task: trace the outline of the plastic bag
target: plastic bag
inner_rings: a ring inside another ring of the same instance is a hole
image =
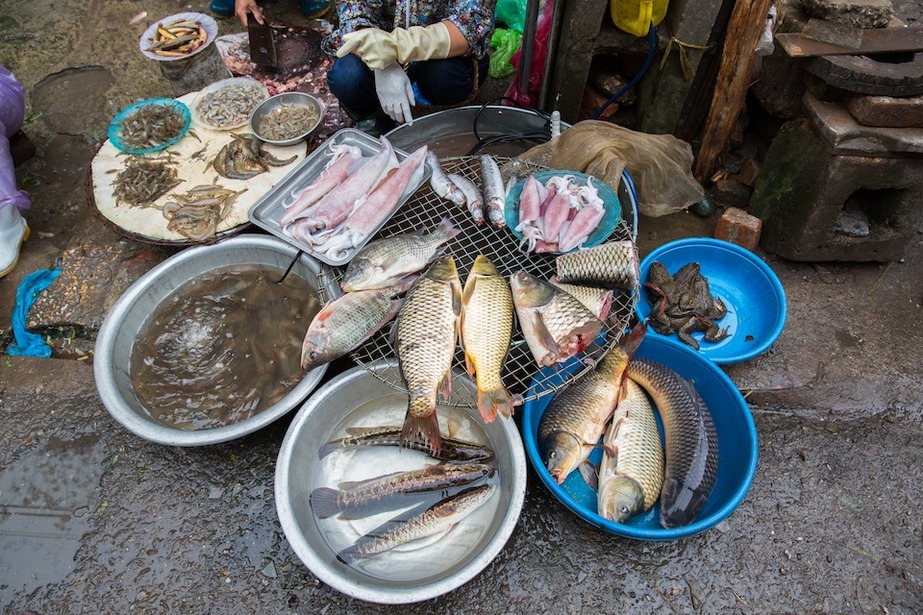
[[[498,0],[495,9],[495,17],[497,22],[504,24],[521,35],[524,31],[524,25],[527,0]]]
[[[490,45],[494,51],[490,54],[489,76],[493,78],[502,79],[514,73],[516,69],[510,62],[511,57],[520,47],[522,38],[522,34],[513,30],[499,28],[494,30],[491,40]]]
[[[536,107],[539,90],[543,79],[545,60],[547,54],[549,33],[551,26],[551,18],[556,0],[546,0],[537,21],[531,68],[528,83],[528,91],[523,92],[519,85],[522,68],[521,64],[522,56],[522,47],[511,57],[511,64],[517,68],[517,74],[506,92],[505,96],[515,101],[522,106],[532,108]]]
[[[692,175],[693,153],[689,144],[669,134],[656,135],[638,132],[607,122],[595,120],[586,120],[577,123],[552,140],[524,152],[518,159],[553,169],[564,169],[586,173],[607,183],[616,192],[624,169],[627,168],[637,188],[639,211],[642,215],[656,217],[681,211],[705,198],[705,191]]]

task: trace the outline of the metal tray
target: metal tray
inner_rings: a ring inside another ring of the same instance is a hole
[[[361,244],[341,258],[332,258],[325,254],[317,252],[310,246],[301,242],[284,232],[279,222],[289,204],[295,199],[297,194],[317,178],[332,158],[332,150],[338,145],[353,145],[359,147],[365,156],[371,156],[380,151],[381,147],[378,139],[355,129],[346,128],[336,132],[326,141],[299,164],[272,189],[255,202],[248,212],[248,216],[253,223],[315,258],[329,265],[338,266],[348,263],[359,249],[363,247],[389,220],[385,219]],[[404,204],[417,190],[420,186],[428,182],[433,169],[425,162],[424,171],[419,183],[408,184],[395,210],[400,211]],[[395,148],[395,153],[399,161],[403,161],[409,155],[405,151]]]

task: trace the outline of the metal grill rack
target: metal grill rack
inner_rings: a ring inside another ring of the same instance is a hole
[[[435,228],[443,218],[449,217],[461,232],[447,244],[447,253],[453,255],[463,286],[475,258],[480,254],[485,254],[505,278],[521,270],[546,279],[555,274],[555,254],[529,254],[520,247],[518,238],[507,228],[494,228],[488,224],[476,225],[466,209],[437,196],[426,182],[417,192],[379,231],[378,238],[421,230],[428,232]],[[503,382],[518,404],[555,392],[589,371],[622,336],[633,315],[638,289],[630,293],[621,293],[614,298],[609,319],[599,339],[584,352],[559,367],[539,369],[517,325],[514,330],[509,353],[502,376]],[[389,336],[390,328],[386,327],[350,354],[351,358],[377,378],[396,389],[407,392],[399,379],[385,379],[396,375],[397,369],[384,373],[367,369],[374,362],[395,357]],[[441,160],[446,173],[458,173],[480,185],[479,161],[477,156],[464,156]],[[548,169],[509,158],[495,157],[506,182],[514,172],[521,181],[530,173]],[[463,392],[454,393],[444,404],[451,406],[472,407],[473,397]],[[622,218],[610,239],[632,240],[631,228]],[[464,352],[457,347],[453,368],[464,370]],[[333,272],[337,282],[345,269],[336,267]]]

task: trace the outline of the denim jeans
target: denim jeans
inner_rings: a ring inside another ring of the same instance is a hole
[[[449,105],[463,102],[474,89],[474,64],[469,56],[411,63],[408,72],[411,82],[415,83],[420,93],[427,102],[434,105]],[[353,53],[337,60],[327,73],[328,88],[338,99],[342,107],[357,119],[367,118],[381,108],[376,93],[373,72]],[[482,84],[487,76],[490,58],[486,56],[478,62],[478,85]]]

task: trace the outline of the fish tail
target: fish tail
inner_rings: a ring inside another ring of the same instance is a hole
[[[335,515],[340,512],[340,507],[337,502],[339,491],[329,487],[321,487],[315,489],[310,493],[309,500],[310,506],[315,515],[320,518],[327,518]]]
[[[434,405],[432,411],[424,415],[413,414],[409,409],[402,428],[400,443],[403,447],[410,448],[410,443],[415,440],[421,439],[429,450],[433,457],[438,457],[441,451],[441,435]],[[412,402],[411,409],[414,407]]]
[[[449,238],[455,237],[457,235],[462,231],[458,228],[457,228],[450,217],[444,217],[440,222],[437,227],[437,231],[447,234]]]
[[[360,558],[359,550],[356,545],[352,545],[340,551],[336,556],[337,560],[347,565],[350,565]]]
[[[338,449],[341,445],[339,440],[335,440],[328,442],[324,443],[318,450],[318,458],[322,459],[334,451]]]
[[[498,413],[508,418],[512,415],[513,409],[512,395],[502,386],[496,389],[488,391],[478,389],[477,394],[477,405],[483,420],[487,423],[493,422],[496,418]]]

